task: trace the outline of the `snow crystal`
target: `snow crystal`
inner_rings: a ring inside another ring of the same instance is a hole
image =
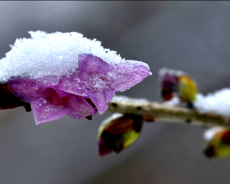
[[[149,102],[147,99],[143,98],[132,98],[125,96],[114,96],[111,102],[116,103],[129,103],[135,105],[139,104],[137,105],[145,104]]]
[[[179,103],[181,103],[179,98],[176,96],[174,97],[170,100],[162,103],[169,106],[177,106],[181,104]]]
[[[213,93],[211,93],[206,96],[199,94],[196,96],[196,100],[194,103],[195,108],[201,113],[211,113],[219,115],[224,115],[222,116],[230,117],[230,89],[226,88]]]
[[[215,127],[213,127],[209,129],[204,132],[204,136],[203,134],[205,140],[208,141],[212,140],[216,134],[217,133],[222,131],[226,129],[225,128],[217,126]]]
[[[185,75],[185,73],[183,71],[177,70],[167,68],[164,68],[160,69],[159,73],[159,77],[161,80],[162,76],[165,76],[166,74],[170,76],[178,76]]]
[[[50,34],[42,31],[38,31],[34,32],[30,31],[31,38],[27,38],[17,39],[13,45],[11,45],[12,50],[6,53],[6,57],[0,60],[0,82],[4,82],[13,77],[30,77],[36,79],[46,76],[54,75],[55,76],[69,75],[75,71],[78,67],[78,55],[82,53],[91,54],[100,58],[109,64],[114,65],[126,62],[128,63],[130,67],[137,64],[142,65],[149,68],[147,64],[137,61],[127,61],[123,59],[114,51],[106,49],[101,46],[101,42],[94,39],[93,40],[85,38],[82,34],[76,32],[64,33],[59,32],[51,33]]]

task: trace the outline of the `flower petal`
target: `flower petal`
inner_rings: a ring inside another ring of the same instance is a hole
[[[50,96],[53,91],[54,91],[51,87],[49,88],[48,89],[47,85],[43,85],[39,84],[40,82],[36,81],[38,80],[27,78],[29,77],[22,77],[18,78],[15,78],[11,79],[8,81],[8,85],[13,94],[21,100],[29,103],[40,98],[51,98]],[[51,86],[51,84],[48,85]]]
[[[4,84],[0,84],[0,108],[1,110],[6,109],[10,109],[15,108],[20,106],[24,106],[26,110],[26,111],[30,111],[30,105],[28,103],[24,102],[19,99],[13,94],[9,88],[7,83],[2,83]]]
[[[31,101],[35,100],[40,97],[41,97],[41,91],[39,90],[38,89],[36,82],[36,80],[30,79],[26,77],[20,77],[22,78],[17,78],[9,79],[8,81],[8,85],[11,90],[15,96],[22,100],[23,101],[30,103]]]
[[[45,122],[52,121],[56,120],[66,115],[67,111],[64,107],[64,105],[54,105],[50,102],[44,99],[45,98],[41,98],[37,100],[31,102],[31,106],[33,113],[35,121],[35,122],[37,125]]]
[[[94,56],[91,54],[79,54],[78,58],[79,62],[79,78],[85,85],[87,91],[86,93],[87,95],[97,107],[100,114],[104,113],[108,107],[108,102],[110,102],[116,91],[123,91],[133,86],[141,81],[150,74],[149,69],[147,66],[139,64],[134,64],[134,61],[128,61],[123,64],[117,65],[110,65],[98,57]]]
[[[70,76],[62,76],[57,86],[55,86],[55,90],[60,90],[65,92],[68,93],[74,94],[80,96],[86,96],[86,90],[84,84],[80,81],[79,77],[79,73],[78,70],[75,72]]]
[[[112,77],[116,76],[112,82],[111,83],[113,88],[117,91],[121,92],[126,90],[132,87],[137,84],[143,80],[148,76],[151,75],[151,74],[148,67],[137,62],[126,60],[126,62],[117,66],[111,70],[111,74],[109,74],[113,76],[109,78],[114,78]]]
[[[106,111],[108,107],[108,103],[110,102],[112,98],[115,94],[115,91],[112,89],[105,89],[105,90],[101,92],[99,91],[89,91],[88,90],[87,95],[95,105],[96,106],[99,113],[102,114]]]
[[[67,114],[71,117],[77,119],[81,119],[91,115],[93,115],[98,111],[90,105],[85,99],[85,98],[75,95],[73,95],[69,94],[69,98],[68,96],[66,104],[65,106],[67,110]]]
[[[102,60],[102,59],[91,54],[80,54],[78,55],[79,69],[79,76],[81,80],[87,81],[93,78],[90,77],[92,77],[99,74],[107,74],[110,68],[111,68],[109,64]]]
[[[121,64],[117,65],[110,65],[98,57],[94,56],[91,54],[79,54],[78,58],[79,62],[79,78],[85,85],[87,95],[97,107],[100,114],[104,113],[108,107],[108,102],[110,102],[116,91],[123,91],[133,86],[141,81],[145,78],[151,74],[147,65],[140,64],[139,62],[131,61],[127,61]]]

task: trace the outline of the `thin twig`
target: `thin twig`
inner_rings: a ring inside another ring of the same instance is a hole
[[[122,96],[115,96],[109,104],[108,112],[114,113],[133,114],[142,116],[146,121],[151,122],[158,121],[156,122],[179,123],[188,124],[202,126],[200,127],[206,128],[214,126],[220,126],[229,127],[230,123],[229,118],[214,114],[202,114],[197,111],[182,107],[166,105],[166,104],[154,102],[147,101],[146,99],[135,99]]]

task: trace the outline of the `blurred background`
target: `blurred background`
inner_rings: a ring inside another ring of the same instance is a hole
[[[16,38],[29,37],[28,31],[42,30],[50,33],[55,31],[66,32],[79,32],[92,39],[96,38],[101,41],[103,46],[117,51],[124,58],[143,61],[149,64],[153,75],[131,89],[121,94],[133,97],[143,97],[156,101],[161,101],[157,87],[157,72],[163,67],[184,70],[197,81],[200,92],[206,94],[225,87],[229,87],[230,69],[230,2],[220,2],[216,1],[208,2],[169,2],[165,1],[149,2],[69,2],[7,2],[1,1],[0,6],[0,58],[4,57],[10,49],[9,45],[14,43]],[[0,184],[118,184],[124,184],[128,183],[135,184],[195,184],[205,184],[228,183],[230,179],[230,160],[208,160],[202,156],[203,143],[203,129],[186,125],[158,123],[152,124],[145,124],[141,137],[136,144],[118,155],[114,154],[108,156],[103,159],[99,159],[97,147],[97,131],[100,123],[111,114],[95,115],[92,121],[86,120],[76,120],[66,117],[54,122],[47,123],[36,126],[34,122],[32,113],[26,113],[23,108],[19,108],[0,112]]]

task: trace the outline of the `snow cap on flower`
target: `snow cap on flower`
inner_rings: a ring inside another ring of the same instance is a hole
[[[116,113],[102,122],[101,126],[99,128],[98,138],[99,154],[101,158],[112,152],[119,153],[136,142],[140,135],[143,123],[143,120],[141,116],[134,115],[130,114],[125,114],[125,115],[117,113]]]
[[[70,33],[62,33],[58,32],[50,34],[40,31],[30,32],[32,38],[17,39],[11,51],[6,54],[6,57],[0,60],[0,82],[7,82],[9,87],[13,94],[21,100],[30,104],[37,124],[58,119],[66,114],[77,119],[89,117],[98,111],[101,114],[105,112],[108,107],[108,104],[116,92],[124,91],[140,82],[151,74],[148,65],[142,62],[122,59],[115,51],[111,51],[102,47],[100,42],[96,40],[92,40],[85,38],[82,34],[74,32]]]
[[[91,54],[101,59],[108,64],[113,66],[123,64],[127,62],[127,66],[132,67],[136,65],[146,67],[144,68],[149,69],[148,65],[142,62],[134,61],[127,61],[120,57],[116,52],[106,49],[101,46],[101,42],[94,39],[92,40],[85,37],[81,34],[76,32],[64,33],[58,32],[52,33],[48,33],[41,31],[28,31],[32,38],[24,38],[16,39],[14,45],[11,45],[11,50],[7,53],[5,58],[1,59],[0,66],[0,82],[4,81],[7,82],[7,80],[13,77],[30,77],[35,79],[43,77],[52,75],[62,77],[60,76],[66,75],[68,76],[79,68],[78,61],[78,55],[83,53],[87,54]]]

